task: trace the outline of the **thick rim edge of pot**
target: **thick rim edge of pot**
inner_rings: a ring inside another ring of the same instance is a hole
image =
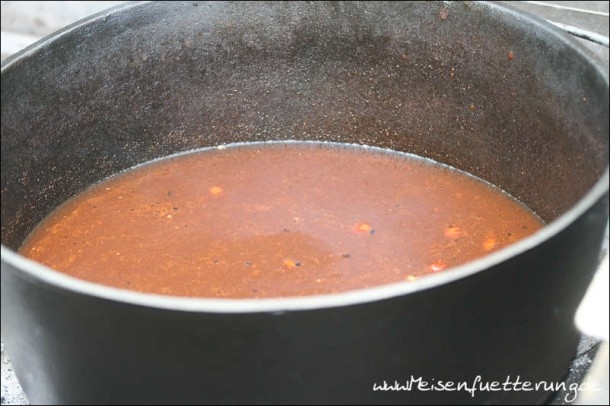
[[[278,315],[288,311],[300,311],[353,305],[382,300],[434,288],[469,276],[481,272],[493,272],[494,266],[532,249],[550,239],[573,223],[608,192],[610,179],[609,170],[607,166],[603,174],[584,197],[565,213],[532,235],[497,252],[437,274],[428,275],[412,282],[401,282],[334,294],[297,297],[251,299],[221,299],[178,297],[143,293],[105,286],[82,280],[69,276],[22,256],[4,245],[0,249],[3,268],[5,263],[19,270],[20,277],[32,279],[37,282],[75,293],[133,305],[179,311],[217,313],[251,313],[268,312]],[[143,2],[135,2],[117,6],[72,24],[2,61],[2,71],[15,62],[77,27],[118,11],[136,6]],[[591,55],[573,39],[555,27],[530,14],[497,4],[488,4],[489,8],[503,9],[513,14],[517,14],[544,30],[550,30],[562,41],[567,41],[578,49],[582,56],[593,65],[598,65]],[[609,77],[600,69],[607,84]],[[2,269],[2,273],[9,270]]]
[[[487,256],[440,273],[426,276],[412,282],[400,282],[336,294],[278,298],[244,299],[220,299],[179,297],[142,293],[104,286],[78,279],[64,274],[22,256],[2,244],[1,249],[2,262],[9,264],[24,273],[23,277],[30,277],[40,283],[44,283],[76,293],[134,305],[180,311],[218,313],[246,313],[269,312],[279,315],[287,311],[298,311],[354,305],[382,300],[426,290],[458,280],[480,272],[494,272],[494,266],[523,253],[545,242],[572,224],[601,198],[607,193],[610,176],[607,167],[605,172],[588,193],[573,208],[532,235],[514,244]]]

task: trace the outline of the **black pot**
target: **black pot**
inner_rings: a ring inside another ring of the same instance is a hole
[[[608,211],[608,77],[575,42],[544,22],[496,4],[463,2],[319,3],[154,3],[126,5],[72,26],[10,58],[2,65],[2,334],[16,372],[30,400],[35,403],[282,403],[328,402],[335,403],[519,403],[544,401],[551,393],[544,390],[440,391],[438,381],[468,382],[561,381],[574,354],[578,336],[573,324],[574,312],[594,271]],[[226,143],[270,139],[300,139],[363,143],[419,154],[466,170],[503,188],[535,210],[549,224],[533,236],[482,259],[415,281],[333,295],[278,299],[223,300],[164,297],[100,286],[65,276],[15,253],[32,228],[59,204],[91,184],[138,163],[184,150]],[[438,384],[433,390],[375,391],[373,385],[409,381],[411,377]]]

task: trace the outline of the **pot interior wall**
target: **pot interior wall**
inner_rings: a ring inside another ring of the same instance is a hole
[[[2,243],[16,249],[34,225],[64,200],[103,178],[147,160],[190,149],[240,141],[293,139],[322,140],[369,144],[422,155],[463,169],[504,188],[537,212],[546,221],[552,220],[577,202],[598,179],[608,164],[608,80],[561,36],[493,5],[466,3],[393,2],[389,3],[207,3],[185,2],[126,6],[123,12],[100,16],[91,24],[79,26],[9,63],[2,70]]]

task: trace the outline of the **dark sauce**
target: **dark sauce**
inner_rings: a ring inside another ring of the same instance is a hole
[[[19,251],[24,255],[67,274],[93,282],[136,291],[179,296],[221,298],[263,298],[333,293],[402,281],[409,281],[468,262],[513,243],[540,229],[543,224],[535,214],[501,190],[462,172],[415,156],[375,148],[326,143],[294,142],[270,142],[227,146],[178,155],[139,166],[96,185],[60,206],[32,232]]]

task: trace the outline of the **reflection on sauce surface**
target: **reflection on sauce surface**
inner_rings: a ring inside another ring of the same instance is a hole
[[[538,230],[543,225],[535,215],[504,193],[471,176],[417,157],[379,149],[318,143],[278,142],[210,149],[160,160],[130,170],[96,185],[62,205],[35,229],[19,250],[22,254],[75,277],[121,288],[168,295],[233,298],[295,296],[331,293],[408,280],[464,263],[506,246]]]

